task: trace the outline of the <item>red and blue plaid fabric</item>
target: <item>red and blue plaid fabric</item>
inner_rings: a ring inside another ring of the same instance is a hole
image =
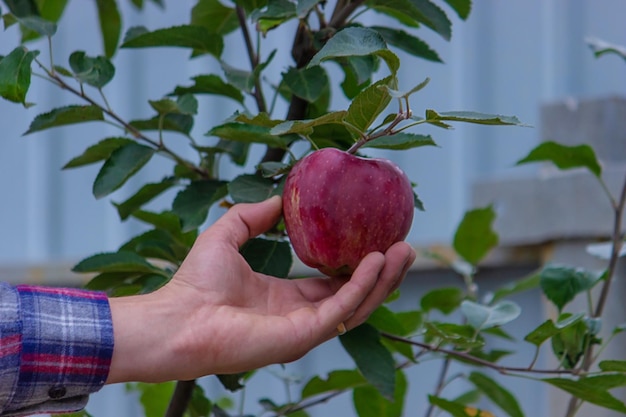
[[[79,410],[85,406],[89,394],[101,389],[107,378],[113,351],[113,333],[110,309],[105,293],[74,289],[64,289],[22,285],[15,287],[0,282],[0,416],[16,416],[47,412],[65,412]]]

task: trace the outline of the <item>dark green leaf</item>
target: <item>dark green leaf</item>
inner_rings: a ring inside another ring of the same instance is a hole
[[[602,360],[598,365],[601,370],[607,372],[626,372],[626,360]]]
[[[430,291],[421,298],[420,305],[423,310],[427,312],[435,309],[440,311],[445,314],[449,314],[458,308],[463,300],[465,294],[459,288],[453,287],[448,288],[440,288]]]
[[[303,120],[289,120],[276,125],[270,131],[271,134],[278,135],[292,134],[293,133],[305,135],[310,133],[314,127],[332,124],[337,124],[342,123],[347,113],[346,111],[338,111],[327,113],[315,119]]]
[[[111,58],[116,52],[121,33],[122,24],[121,23],[121,17],[115,0],[96,0],[100,25],[102,36],[105,56]]]
[[[180,239],[185,239],[186,236],[191,237],[185,242],[192,243],[195,239],[195,231],[191,231],[187,233],[182,233],[180,217],[170,211],[165,211],[158,213],[145,210],[138,210],[132,213],[133,217],[145,223],[153,226],[159,229],[162,229],[170,233]]]
[[[396,47],[414,56],[435,62],[443,62],[437,53],[437,52],[430,48],[430,46],[422,40],[402,30],[400,30],[386,27],[374,26],[370,28],[377,31],[387,43]]]
[[[358,94],[349,106],[345,121],[360,130],[360,132],[365,132],[388,105],[391,100],[391,97],[386,89],[380,87],[388,84],[393,81],[391,77],[387,77],[371,85]]]
[[[467,319],[468,323],[477,330],[487,329],[493,327],[503,325],[517,318],[521,312],[521,308],[515,303],[511,301],[502,301],[492,306],[483,305],[470,300],[464,300],[461,304],[461,310]]]
[[[132,278],[137,276],[143,272],[104,272],[106,273],[101,273],[92,278],[84,287],[91,290],[102,291],[109,290],[125,283],[128,278]]]
[[[422,324],[423,315],[421,311],[413,310],[415,311],[404,311],[396,313],[396,317],[400,322],[402,326],[405,331],[405,335],[409,335],[415,333],[419,329]]]
[[[199,0],[191,11],[191,25],[204,27],[211,33],[221,35],[225,35],[233,31],[239,27],[239,23],[235,9],[225,6],[218,0]]]
[[[430,110],[426,110],[426,118],[429,122],[452,121],[462,122],[485,125],[511,125],[524,126],[515,116],[507,116],[464,111],[456,111],[436,113],[436,111],[428,109]]]
[[[562,145],[558,143],[549,141],[542,143],[536,147],[524,158],[517,162],[518,165],[531,162],[547,161],[551,162],[557,167],[562,170],[585,167],[597,177],[601,177],[602,169],[591,146],[585,144],[573,146]]]
[[[241,247],[240,252],[254,271],[265,274],[285,279],[288,275],[292,264],[292,257],[289,242],[259,238],[253,238],[247,242]]]
[[[471,11],[472,5],[472,0],[444,0],[448,5],[454,9],[454,10],[461,19],[466,20],[469,15]]]
[[[161,121],[159,116],[156,116],[151,119],[143,120],[134,120],[130,122],[130,125],[139,130],[157,130],[161,129],[165,131],[169,131],[181,133],[188,136],[193,127],[194,121],[193,117],[187,114],[170,113],[165,115]]]
[[[55,22],[50,21],[38,16],[27,16],[23,17],[17,17],[17,21],[22,25],[22,27],[34,32],[41,36],[51,37],[55,34],[57,30],[57,26]]]
[[[437,146],[430,135],[425,135],[402,132],[393,135],[383,136],[375,139],[366,143],[363,147],[364,148],[368,147],[381,149],[400,150],[412,149],[413,148],[425,146]]]
[[[391,353],[381,344],[379,332],[372,326],[367,324],[363,324],[341,336],[339,338],[343,346],[353,359],[361,372],[368,382],[378,389],[378,390],[385,398],[392,399],[395,391],[395,368],[393,359]]]
[[[585,377],[581,377],[580,381],[592,386],[598,389],[608,390],[626,385],[626,375],[621,371],[617,371],[620,373],[615,373],[589,376]],[[623,367],[623,362],[620,367],[624,368]],[[620,361],[612,361],[615,362],[622,362]]]
[[[193,181],[183,190],[178,193],[173,202],[172,211],[181,218],[183,231],[189,231],[198,227],[205,221],[211,206],[226,195],[227,190],[225,182],[214,180],[203,180],[199,181]]]
[[[120,247],[120,251],[128,251],[136,253],[147,258],[160,259],[168,261],[176,264],[182,261],[188,250],[183,244],[176,241],[171,234],[163,230],[157,229],[153,229],[133,238]]]
[[[366,383],[366,382],[362,375],[357,370],[335,370],[330,372],[325,380],[318,376],[314,376],[304,387],[301,395],[303,399],[328,392],[349,389]]]
[[[84,106],[76,105],[71,105],[54,109],[47,113],[39,114],[31,123],[29,129],[23,134],[26,135],[35,132],[55,127],[92,121],[98,121],[105,120],[101,109],[93,105]]]
[[[384,305],[378,307],[370,316],[366,322],[380,331],[401,336],[407,334],[401,322],[397,317],[395,313],[385,306]]]
[[[196,384],[193,391],[191,399],[189,403],[188,410],[190,417],[209,417],[211,410],[212,405],[210,400],[206,396],[202,387]]]
[[[437,6],[428,0],[374,0],[369,2],[374,9],[390,15],[407,25],[414,25],[418,23],[424,24],[432,29],[446,40],[450,40],[451,36],[451,23],[444,12]]]
[[[585,321],[581,320],[576,320],[573,324],[564,328],[558,333],[551,338],[551,346],[556,358],[560,360],[562,366],[566,369],[574,369],[582,358],[585,350],[590,344],[594,344],[598,340],[593,338]],[[563,313],[558,319],[562,321],[572,317],[571,313]]]
[[[231,66],[224,62],[221,62],[221,66],[225,76],[229,83],[244,92],[251,93],[253,92],[255,85],[256,78],[254,73],[250,71],[242,70],[236,68]]]
[[[26,105],[26,95],[30,86],[31,76],[31,64],[34,59],[39,53],[38,51],[29,51],[25,48],[20,46],[14,49],[0,61],[0,96],[10,101]]]
[[[273,181],[271,179],[265,178],[252,174],[244,174],[231,181],[228,185],[228,191],[235,203],[254,203],[263,201],[276,194],[276,188]]]
[[[244,99],[244,98],[240,90],[230,84],[225,83],[219,76],[211,74],[209,75],[200,75],[192,78],[194,81],[194,85],[187,87],[177,86],[172,95],[195,94],[210,94],[219,95],[231,98],[242,104]]]
[[[265,178],[270,178],[281,175],[287,173],[291,169],[292,165],[280,162],[268,161],[266,162],[262,162],[258,167],[262,173]]]
[[[256,22],[257,29],[262,33],[265,34],[271,29],[291,19],[296,17],[296,5],[288,0],[268,0],[268,7],[255,10],[251,15],[251,19]]]
[[[243,166],[246,162],[250,145],[249,143],[245,143],[241,142],[220,139],[214,147],[219,150],[226,153],[230,156],[232,161],[239,166]]]
[[[4,0],[4,2],[7,6],[13,15],[20,17],[33,16],[31,15],[39,16],[40,12],[36,0]]]
[[[311,60],[308,66],[311,67],[317,65],[326,60],[341,57],[372,55],[376,55],[385,60],[392,74],[395,75],[399,67],[399,60],[397,56],[388,50],[386,43],[380,34],[374,30],[366,28],[356,27],[348,27],[336,33]]]
[[[471,382],[481,391],[494,403],[504,411],[511,417],[524,417],[524,414],[519,405],[516,399],[513,395],[494,380],[484,374],[476,372],[472,372],[469,377],[469,381]]]
[[[223,40],[221,36],[214,33],[210,33],[205,27],[188,25],[182,25],[168,28],[160,29],[150,32],[134,28],[130,29],[125,36],[122,48],[170,47],[178,47],[191,48],[201,53],[208,53],[219,58],[223,50]]]
[[[54,65],[53,69],[54,67],[55,72],[63,76],[68,77],[73,77],[74,75],[71,71],[66,68],[59,65]]]
[[[468,412],[466,412],[467,408],[463,403],[454,402],[438,397],[432,395],[428,395],[429,403],[449,413],[454,417],[474,417],[478,414],[471,414]]]
[[[598,277],[588,271],[582,269],[565,266],[547,265],[540,273],[540,285],[547,298],[560,310],[567,304],[574,299],[576,295],[593,287],[598,281]]]
[[[218,379],[225,388],[230,391],[236,391],[244,387],[241,382],[244,374],[242,373],[238,373],[236,374],[223,374],[217,375]]]
[[[115,203],[119,215],[121,220],[125,220],[127,218],[135,211],[156,197],[170,188],[178,182],[174,178],[168,177],[157,183],[148,183],[144,185],[132,196],[120,203]]]
[[[555,324],[551,319],[547,320],[525,336],[524,340],[537,346],[539,346],[549,339],[570,326],[574,325],[583,319],[584,315],[583,313],[578,313],[578,314],[566,317]]]
[[[101,198],[120,188],[123,184],[148,162],[157,151],[153,148],[135,143],[131,143],[122,146],[112,152],[110,157],[106,161],[98,173],[93,185],[93,193],[96,198]]]
[[[455,233],[453,245],[456,252],[471,264],[476,265],[485,257],[490,250],[498,244],[498,236],[491,227],[496,216],[492,206],[471,210],[466,212]]]
[[[607,391],[588,383],[586,383],[584,379],[578,381],[564,378],[547,378],[542,380],[573,395],[584,401],[606,408],[617,411],[621,413],[626,413],[626,407],[623,402],[614,397]]]
[[[109,82],[114,77],[115,69],[109,59],[103,56],[89,57],[82,51],[76,51],[70,55],[69,62],[70,66],[76,77],[79,81],[93,86],[97,88],[101,88]]]
[[[198,104],[197,99],[191,94],[183,94],[178,97],[176,101],[167,98],[158,100],[149,100],[150,106],[161,115],[174,114],[181,114],[190,115],[197,114]]]
[[[130,139],[122,137],[112,137],[110,138],[105,138],[96,144],[89,147],[80,155],[72,159],[63,166],[63,169],[66,169],[78,167],[95,163],[109,158],[112,152],[121,147],[135,142]]]
[[[215,136],[227,140],[251,143],[259,143],[279,148],[286,148],[289,143],[291,138],[287,136],[279,136],[270,134],[270,128],[266,127],[236,122],[232,122],[217,126],[208,131],[206,136]]]
[[[283,74],[283,81],[285,86],[289,88],[294,95],[303,99],[309,102],[317,101],[329,84],[329,80],[325,70],[319,66],[309,68],[297,69],[292,67],[287,72]]]
[[[359,386],[354,388],[353,393],[353,402],[356,410],[359,417],[398,417],[402,416],[404,403],[407,387],[407,381],[402,371],[397,371],[395,389],[393,400],[388,399],[382,396],[376,388],[370,385]]]
[[[117,252],[103,253],[94,255],[84,259],[74,266],[72,271],[80,273],[93,272],[110,272],[157,273],[163,273],[160,269],[147,262],[145,258],[135,253],[126,251],[121,251]]]
[[[414,207],[421,211],[425,211],[425,208],[423,203],[420,199],[415,191],[413,192],[414,198]]]

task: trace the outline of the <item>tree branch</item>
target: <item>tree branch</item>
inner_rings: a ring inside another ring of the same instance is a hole
[[[256,53],[252,41],[247,25],[245,11],[241,6],[236,6],[236,11],[240,27],[241,28],[252,70],[255,71],[259,64],[259,57]],[[259,112],[266,112],[267,110],[261,84],[260,77],[256,76],[255,81],[254,96]]]
[[[192,396],[196,383],[194,379],[189,381],[177,381],[175,389],[164,417],[182,417],[187,409],[192,397]]]

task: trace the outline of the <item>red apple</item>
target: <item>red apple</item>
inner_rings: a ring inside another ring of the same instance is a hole
[[[401,169],[389,160],[362,158],[334,148],[325,148],[314,152],[297,162],[288,175],[283,192],[283,211],[287,232],[295,252],[303,263],[331,276],[343,276],[351,274],[366,254],[375,251],[385,252],[393,243],[403,240],[409,232],[414,212],[414,198],[410,181]]]

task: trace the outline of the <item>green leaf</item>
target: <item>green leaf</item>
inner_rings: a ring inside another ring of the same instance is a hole
[[[448,5],[454,9],[454,10],[461,19],[466,20],[471,12],[472,4],[472,0],[444,0]]]
[[[612,44],[597,38],[588,38],[585,40],[595,54],[593,55],[597,58],[607,54],[614,54],[626,60],[626,48],[620,45]]]
[[[151,383],[140,383],[133,383],[127,386],[130,391],[136,391],[140,393],[140,401],[144,409],[145,417],[160,417],[164,416],[168,408],[170,400],[174,392],[176,382],[167,382],[155,384]]]
[[[296,5],[288,0],[269,0],[266,8],[255,10],[251,15],[251,19],[256,22],[257,29],[263,34],[265,34],[271,29],[291,19],[296,17]]]
[[[387,77],[369,86],[356,96],[349,106],[345,121],[363,132],[371,125],[388,105],[391,100],[391,97],[386,89],[379,87],[387,85],[392,81],[392,77]]]
[[[437,6],[428,0],[375,0],[369,2],[374,9],[391,15],[407,25],[415,25],[419,23],[426,25],[447,40],[451,39],[451,23],[444,12]]]
[[[183,190],[178,193],[173,202],[172,208],[174,213],[180,217],[184,231],[189,231],[198,227],[205,221],[211,206],[220,199],[224,197],[227,191],[226,182],[214,180],[201,180],[197,181],[193,181]]]
[[[176,264],[182,261],[189,249],[182,242],[177,242],[173,236],[168,232],[160,229],[153,229],[134,237],[120,247],[119,251],[128,251],[136,253],[147,258],[162,259]]]
[[[170,113],[165,115],[161,122],[161,117],[156,116],[151,119],[143,120],[132,120],[129,124],[135,128],[142,131],[159,130],[160,128],[165,131],[170,131],[180,133],[185,135],[189,135],[193,127],[194,121],[193,117],[187,114]]]
[[[195,239],[195,230],[183,234],[181,227],[181,220],[179,216],[170,211],[165,211],[158,213],[145,210],[138,210],[132,213],[132,216],[137,219],[156,228],[165,230],[177,238],[184,240],[187,235],[188,239],[184,241],[190,245]]]
[[[239,27],[239,23],[235,9],[225,6],[218,0],[199,0],[191,11],[191,25],[204,27],[211,33],[221,35],[225,35],[233,31]]]
[[[363,147],[364,148],[368,147],[373,148],[395,150],[405,150],[425,146],[437,146],[437,145],[432,138],[431,135],[425,135],[402,132],[392,135],[382,136],[366,143]]]
[[[365,384],[366,382],[361,373],[355,370],[335,370],[328,373],[326,380],[317,375],[307,382],[302,391],[301,395],[303,399],[329,392],[339,390],[344,390]]]
[[[564,328],[551,338],[551,346],[556,358],[560,360],[562,366],[566,369],[574,369],[582,358],[586,348],[592,344],[597,344],[598,339],[594,338],[587,324],[588,320],[576,320],[573,324]],[[565,320],[572,317],[571,313],[563,313],[559,318],[560,321]]]
[[[617,371],[621,373],[615,373],[582,377],[581,377],[580,381],[595,387],[598,389],[608,390],[626,385],[626,375],[619,371]],[[616,362],[621,362],[619,361],[613,361]]]
[[[430,291],[421,298],[420,303],[421,308],[425,311],[438,310],[445,314],[449,314],[459,307],[464,298],[463,291],[455,287],[451,287],[447,288],[440,288]]]
[[[237,88],[244,92],[248,93],[252,93],[254,90],[256,78],[254,73],[250,71],[242,70],[236,68],[231,66],[224,62],[221,62],[221,66],[225,76],[229,83],[233,85]]]
[[[583,379],[577,381],[563,378],[546,378],[542,380],[569,393],[584,401],[606,408],[617,411],[621,413],[626,413],[626,407],[623,402],[619,400],[605,390],[588,383]]]
[[[273,147],[285,149],[291,141],[289,136],[279,136],[271,134],[269,127],[259,126],[245,123],[235,122],[229,122],[224,124],[213,127],[206,135],[218,137],[227,140],[249,143],[260,143]]]
[[[22,27],[34,32],[41,36],[51,37],[55,34],[57,30],[57,26],[55,22],[50,21],[38,16],[34,16],[16,17],[17,21],[22,25]]]
[[[31,123],[29,129],[23,134],[26,135],[35,132],[55,127],[92,121],[98,121],[105,120],[102,111],[99,107],[92,105],[84,106],[76,105],[72,105],[54,109],[49,112],[37,115]]]
[[[192,115],[197,114],[198,104],[197,99],[191,94],[183,94],[178,97],[176,101],[167,98],[158,100],[149,100],[150,106],[161,115],[174,114]]]
[[[381,331],[401,336],[407,334],[400,320],[397,318],[395,313],[385,306],[383,305],[377,308],[368,318],[367,323],[373,326],[380,331]]]
[[[469,300],[464,300],[461,304],[461,310],[467,319],[469,324],[473,327],[478,330],[486,329],[497,326],[501,326],[514,320],[521,314],[521,308],[515,303],[511,301],[502,301],[492,306],[483,305]]]
[[[426,111],[426,120],[429,122],[453,121],[462,122],[485,125],[498,125],[507,126],[509,125],[524,126],[516,117],[481,113],[465,111],[459,111],[443,112],[439,113],[430,109]]]
[[[443,63],[437,52],[430,48],[430,46],[422,40],[402,30],[378,26],[373,26],[369,28],[377,31],[383,38],[387,44],[392,45],[414,56],[422,58],[430,61]]]
[[[168,177],[157,183],[149,183],[145,184],[133,195],[121,203],[114,203],[116,207],[121,220],[124,220],[141,207],[176,184],[177,182],[174,178]]]
[[[338,124],[342,123],[347,113],[346,111],[338,111],[327,113],[315,119],[301,120],[289,120],[276,125],[269,132],[274,135],[297,134],[305,135],[310,133],[314,127],[332,124]]]
[[[385,398],[392,399],[395,391],[395,368],[393,359],[391,353],[381,344],[379,332],[372,326],[367,324],[363,324],[339,337],[340,341],[344,348],[354,360],[358,368],[368,382],[378,389],[378,390]]]
[[[193,391],[191,399],[189,403],[188,410],[190,417],[209,417],[211,410],[212,405],[210,400],[206,396],[202,387],[196,384]]]
[[[242,373],[237,373],[235,374],[222,374],[216,375],[218,379],[223,386],[225,388],[230,391],[236,391],[244,387],[241,382],[242,378],[245,375]]]
[[[100,26],[103,41],[104,53],[107,58],[111,58],[116,52],[121,33],[122,24],[121,23],[121,17],[115,0],[96,0],[97,7]]]
[[[428,396],[429,403],[449,413],[454,417],[474,417],[479,414],[471,414],[467,412],[466,413],[467,407],[462,403],[455,402],[431,395]]]
[[[540,283],[540,273],[534,273],[530,275],[521,279],[517,280],[498,289],[492,294],[489,300],[490,304],[500,300],[511,295],[517,294],[526,291],[531,290],[538,287]]]
[[[7,100],[26,105],[26,95],[30,86],[31,76],[31,64],[34,59],[39,53],[38,51],[29,51],[25,48],[20,46],[14,49],[0,61],[0,96]]]
[[[144,29],[132,28],[128,31],[121,47],[126,48],[168,47],[176,47],[191,48],[201,53],[208,53],[218,58],[220,57],[223,50],[223,40],[221,36],[214,33],[210,33],[205,27],[188,25],[183,25],[156,30],[151,32]]]
[[[101,88],[111,81],[115,73],[115,68],[108,58],[103,56],[89,57],[82,51],[76,51],[70,55],[69,62],[70,66],[76,77],[80,82],[88,84],[97,88]]]
[[[555,166],[562,170],[585,167],[598,178],[601,176],[602,170],[592,147],[586,144],[572,146],[562,145],[555,142],[549,141],[542,143],[536,147],[525,157],[517,162],[517,165],[533,162],[546,161],[552,162]]]
[[[163,273],[163,271],[149,263],[145,258],[133,252],[122,251],[114,252],[96,254],[84,259],[74,266],[72,271],[77,273],[96,272],[122,272],[145,273]]]
[[[368,385],[355,387],[353,391],[353,403],[359,417],[398,417],[402,416],[407,386],[406,377],[402,371],[396,371],[396,377],[395,392],[392,400],[383,397],[375,387]]]
[[[626,372],[626,360],[602,360],[598,365],[601,370],[605,372]]]
[[[476,265],[485,257],[490,250],[498,244],[498,236],[492,228],[496,215],[492,207],[488,207],[475,209],[466,212],[455,233],[453,244],[455,251],[469,263]]]
[[[450,344],[459,349],[470,349],[482,347],[484,345],[484,341],[479,337],[475,337],[476,330],[471,325],[463,325],[452,323],[446,323],[426,322],[425,327],[426,331],[425,335],[428,342],[434,342],[438,344]]]
[[[563,318],[555,324],[551,319],[547,320],[525,336],[524,340],[538,347],[550,338],[567,328],[576,324],[584,318],[583,312]]]
[[[35,0],[5,0],[4,2],[14,16],[21,17],[36,15],[36,16],[40,15],[39,8]]]
[[[106,138],[95,144],[89,147],[80,155],[73,158],[62,167],[65,169],[74,168],[91,164],[108,159],[112,153],[112,152],[121,147],[135,142],[130,139],[122,137],[112,137],[110,138]]]
[[[201,75],[191,78],[195,81],[193,85],[188,87],[177,86],[171,95],[196,94],[210,94],[219,95],[231,98],[239,103],[243,103],[244,98],[240,90],[230,84],[225,83],[219,76],[211,74],[209,75]]]
[[[156,152],[153,148],[135,143],[131,143],[122,146],[112,152],[110,157],[107,159],[98,173],[93,185],[93,193],[96,198],[101,198],[111,193],[119,188],[151,159]]]
[[[296,11],[297,17],[301,19],[305,18],[308,13],[313,10],[316,5],[324,1],[322,0],[300,0],[299,2],[298,0],[296,7]]]
[[[399,67],[399,58],[388,49],[384,40],[380,34],[374,30],[366,28],[356,27],[348,27],[336,33],[322,48],[311,60],[307,67],[318,65],[325,60],[341,57],[372,55],[380,56],[386,62],[392,74],[395,75]]]
[[[101,291],[109,290],[125,283],[127,279],[135,277],[142,272],[104,272],[106,273],[101,273],[92,278],[85,286],[86,289]]]
[[[268,275],[283,278],[287,278],[292,265],[291,249],[288,242],[282,241],[259,238],[252,238],[241,247],[240,252],[254,271]]]
[[[574,299],[576,295],[593,287],[598,281],[598,277],[588,271],[582,269],[565,266],[547,265],[540,273],[540,285],[542,290],[546,296],[560,311],[567,304]]]
[[[274,183],[271,179],[265,178],[252,174],[243,174],[228,183],[228,191],[235,203],[254,203],[263,201],[276,194],[277,190]]]
[[[58,22],[60,19],[66,7],[68,0],[36,0],[39,10],[41,17],[49,21],[54,22]]]
[[[294,95],[303,99],[309,102],[313,102],[319,99],[323,92],[329,85],[329,80],[325,70],[319,66],[299,69],[293,67],[283,74],[283,83]]]
[[[513,395],[494,380],[484,374],[477,372],[472,372],[469,377],[469,381],[471,382],[481,391],[494,403],[504,411],[511,417],[524,417],[524,414],[519,405],[516,399]]]

